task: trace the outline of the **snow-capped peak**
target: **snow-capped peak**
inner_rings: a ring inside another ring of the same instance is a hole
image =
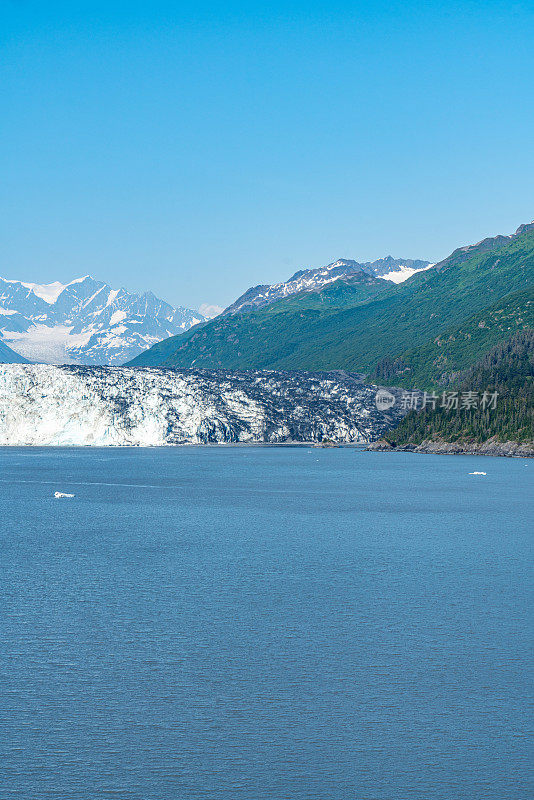
[[[231,314],[238,313],[248,308],[265,306],[291,295],[303,292],[318,291],[328,284],[340,279],[350,279],[355,277],[358,273],[376,278],[381,277],[399,283],[407,279],[417,272],[428,269],[434,265],[426,261],[407,259],[395,259],[390,256],[371,262],[365,262],[361,263],[350,259],[338,259],[325,266],[317,268],[308,268],[297,271],[288,281],[270,285],[262,285],[250,288],[231,305],[225,310],[224,314]]]
[[[163,339],[184,331],[206,318],[200,313],[180,306],[176,308],[156,297],[150,291],[140,296],[123,289],[114,289],[88,275],[65,284],[58,281],[46,284],[0,279],[0,338],[13,350],[32,361],[48,363],[121,364]]]
[[[27,289],[37,297],[49,304],[53,304],[61,292],[65,289],[65,285],[57,281],[47,284],[40,284],[0,278],[0,283],[9,284],[16,284]]]
[[[56,301],[60,293],[65,289],[65,285],[58,281],[47,284],[23,283],[24,286],[32,291],[35,295],[51,305]]]

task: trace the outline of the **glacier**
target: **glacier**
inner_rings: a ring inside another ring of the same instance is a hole
[[[49,284],[38,284],[0,278],[0,342],[9,352],[0,353],[0,360],[9,363],[26,360],[51,364],[100,364],[119,365],[129,360],[163,339],[183,332],[206,319],[201,313],[181,306],[174,307],[149,292],[139,295],[123,289],[112,289],[110,285],[86,275],[65,285],[57,281]]]
[[[0,446],[158,446],[186,444],[325,442],[350,443],[374,441],[397,423],[405,412],[399,402],[385,412],[375,406],[376,386],[364,384],[358,374],[345,372],[319,373],[269,371],[179,370],[160,368],[142,368],[0,364]]]

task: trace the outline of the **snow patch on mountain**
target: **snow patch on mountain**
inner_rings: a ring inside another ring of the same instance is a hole
[[[318,291],[334,281],[342,279],[349,280],[360,272],[373,277],[381,277],[399,283],[407,279],[417,272],[428,269],[433,265],[426,261],[407,259],[394,259],[391,255],[373,262],[366,262],[362,263],[347,259],[339,259],[323,267],[306,269],[298,271],[287,281],[269,285],[258,285],[249,289],[224,311],[224,314],[234,314],[253,307],[259,308],[271,304],[288,296],[302,292]]]
[[[108,364],[117,365],[129,360],[162,339],[181,333],[205,319],[204,315],[181,306],[176,308],[154,296],[150,291],[140,296],[123,289],[114,289],[88,275],[65,284],[56,281],[47,285],[0,278],[0,339],[14,351],[29,360],[54,364]]]
[[[416,269],[403,265],[401,265],[400,270],[392,271],[386,274],[378,276],[383,279],[391,281],[394,283],[399,284],[411,277],[415,274],[419,272],[425,271],[435,266],[435,264],[428,264],[427,266]]]
[[[71,333],[72,326],[57,324],[52,327],[39,323],[35,323],[27,331],[19,332],[10,332],[9,337],[9,346],[29,361],[38,363],[67,364],[77,363],[70,352],[87,344],[92,332],[86,332],[77,335]]]
[[[26,288],[27,288],[38,297],[50,304],[54,303],[59,295],[67,286],[57,281],[49,284],[23,283],[21,284]],[[9,281],[14,283],[16,281]]]
[[[223,312],[224,308],[216,304],[202,303],[199,307],[199,311],[207,320],[212,319],[216,317]]]

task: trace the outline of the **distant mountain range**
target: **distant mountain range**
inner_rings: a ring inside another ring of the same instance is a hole
[[[58,283],[42,285],[0,280],[0,361],[44,361],[48,363],[122,364],[184,368],[308,370],[345,370],[365,373],[373,380],[385,384],[424,389],[448,384],[454,374],[468,368],[493,347],[518,331],[534,326],[534,223],[519,226],[514,234],[487,238],[475,244],[461,247],[436,265],[420,260],[385,258],[370,263],[341,259],[321,268],[300,270],[285,282],[252,287],[213,320],[186,308],[174,308],[150,294],[135,295],[87,277],[65,285]]]
[[[54,364],[119,365],[131,360],[159,342],[182,333],[215,315],[181,307],[175,308],[148,292],[142,295],[133,294],[124,289],[117,290],[89,276],[64,284],[58,282],[40,284],[0,278],[0,363],[40,362]],[[301,270],[285,283],[253,287],[222,313],[232,314],[255,307],[259,308],[304,291],[316,291],[339,279],[383,278],[389,281],[401,282],[416,272],[430,268],[429,262],[409,259],[395,259],[389,256],[374,262],[359,263],[352,260],[339,260],[325,267]]]
[[[280,437],[300,438],[293,428],[293,412],[309,417],[314,406],[310,399],[304,413],[296,401],[302,389],[298,385],[283,409],[279,402],[283,389],[270,379],[276,370],[286,383],[300,380],[294,371],[318,375],[329,371],[335,383],[366,376],[371,383],[402,389],[435,391],[484,392],[490,386],[502,396],[498,415],[457,414],[446,418],[432,409],[409,414],[389,439],[376,446],[442,451],[524,455],[534,452],[532,404],[534,373],[534,223],[519,226],[513,235],[492,237],[458,249],[438,264],[390,257],[365,263],[341,259],[321,268],[300,270],[285,282],[252,287],[213,320],[185,308],[174,308],[149,293],[139,296],[87,277],[69,283],[40,285],[0,279],[0,363],[42,361],[53,364],[119,365],[182,369],[185,381],[193,372],[203,382],[206,370],[217,370],[206,377],[217,398],[228,370],[245,382],[264,381],[269,394],[268,425],[282,425]],[[224,409],[215,434],[212,405],[206,417],[206,441],[238,441],[241,435]],[[137,380],[152,385],[154,370],[121,370],[125,409]],[[162,392],[147,394],[168,405],[167,382],[175,373],[160,372]],[[182,418],[174,399],[168,407],[167,434]],[[199,402],[186,395],[193,404],[191,419],[196,424]],[[119,380],[105,372],[106,388]],[[23,367],[20,374],[32,377],[34,367]],[[325,432],[304,434],[319,441]],[[65,405],[59,393],[57,401],[62,414]],[[45,395],[37,391],[39,404]]]
[[[22,362],[26,360],[55,364],[118,365],[133,358],[157,342],[186,330],[206,319],[201,313],[180,306],[175,308],[149,292],[142,295],[133,294],[124,289],[113,289],[105,283],[87,276],[65,284],[58,282],[43,285],[15,280],[0,279],[0,362]]]
[[[359,274],[382,278],[397,283],[401,283],[417,272],[429,269],[434,265],[427,261],[407,259],[395,259],[390,256],[371,262],[360,263],[354,260],[340,259],[323,267],[306,269],[296,272],[288,281],[269,285],[261,285],[250,288],[222,313],[227,314],[232,314],[255,308],[260,308],[292,295],[304,292],[317,291],[337,280],[350,280]]]
[[[320,270],[306,270],[295,274],[286,284],[250,289],[219,317],[177,336],[162,341],[130,362],[134,365],[237,369],[344,370],[366,373],[378,382],[423,389],[448,383],[451,374],[467,368],[499,342],[534,324],[534,223],[520,226],[514,234],[485,239],[477,244],[461,247],[431,269],[427,262],[383,261],[365,265],[340,260]],[[401,273],[417,269],[407,281],[391,282],[392,265]]]

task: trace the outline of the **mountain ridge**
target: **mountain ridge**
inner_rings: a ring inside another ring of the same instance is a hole
[[[0,364],[24,364],[29,362],[5,344],[5,343],[0,340]]]
[[[302,269],[297,271],[286,281],[273,284],[257,285],[248,289],[223,311],[223,315],[235,314],[254,308],[261,308],[288,297],[306,291],[317,291],[336,280],[349,279],[359,273],[395,282],[402,282],[415,273],[429,269],[434,265],[427,261],[410,259],[395,259],[390,255],[372,262],[360,262],[350,259],[339,259],[323,267]]]
[[[64,285],[58,281],[42,284],[0,278],[0,328],[1,342],[27,360],[48,363],[119,364],[133,357],[162,339],[186,330],[205,319],[200,313],[182,306],[174,307],[156,297],[150,290],[140,295],[122,288],[114,289],[108,284],[87,275]]]
[[[441,270],[452,262],[460,263],[462,260],[466,260],[471,257],[473,251],[484,252],[493,250],[505,245],[514,239],[530,231],[534,230],[534,220],[533,222],[520,224],[515,232],[509,235],[500,234],[493,237],[486,237],[475,244],[463,246],[456,249],[448,256],[440,262],[438,262],[434,265],[437,271]]]
[[[344,369],[372,372],[384,357],[396,357],[411,349],[422,346],[453,326],[457,326],[510,294],[528,289],[534,281],[534,224],[521,225],[513,235],[483,240],[477,244],[457,249],[432,269],[418,272],[401,284],[390,284],[383,291],[377,291],[377,279],[368,285],[344,279],[329,282],[318,290],[298,293],[261,307],[223,315],[182,335],[162,342],[132,361],[132,366],[148,365],[240,369],[287,369],[320,370]],[[320,302],[322,298],[330,299],[337,293],[331,302]]]

